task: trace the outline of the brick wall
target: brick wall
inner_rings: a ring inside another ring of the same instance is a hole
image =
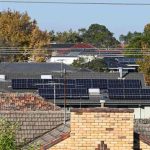
[[[93,150],[97,149],[99,144],[101,144],[101,140],[102,141],[106,144],[108,149],[113,150],[129,150],[133,149],[133,110],[125,109],[119,109],[99,108],[91,108],[86,109],[73,109],[71,113],[71,130],[70,137],[53,146],[50,150]]]

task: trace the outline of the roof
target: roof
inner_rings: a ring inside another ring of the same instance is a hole
[[[79,72],[71,73],[67,73],[67,78],[75,79],[77,78],[81,79],[79,78],[84,79],[85,77],[85,79],[87,78],[92,79],[90,78],[105,79],[118,79],[120,76],[121,75],[117,72],[112,73],[108,72],[89,72],[88,75],[86,71],[84,72],[83,70],[82,72],[78,71]],[[143,80],[144,78],[143,79],[143,74],[141,73],[134,72],[130,72],[128,73],[123,73],[123,77],[126,79],[134,79]]]
[[[30,143],[22,149],[24,150],[28,149],[30,145],[35,145],[35,147],[37,143],[40,145],[42,150],[46,150],[53,146],[70,137],[70,131],[71,133],[70,125],[70,121],[67,121],[66,124],[63,124],[59,125],[55,128],[43,135],[38,138]],[[134,136],[134,147],[135,149],[139,148],[139,140],[140,140],[148,145],[150,145],[150,137],[148,136],[146,136],[142,133],[140,133],[136,131],[136,127],[133,129],[135,129]],[[126,110],[121,109],[119,110],[118,108],[118,113],[119,111],[124,112],[133,112],[133,110],[126,109]],[[135,120],[135,127],[137,122],[137,121],[141,121],[139,120]],[[104,109],[101,110],[103,111],[107,111],[107,110],[105,107]],[[83,109],[83,111],[88,111],[88,109]],[[109,110],[108,111],[112,112],[115,110],[111,109],[113,110]],[[78,110],[77,108],[77,112],[80,112],[79,108]],[[95,111],[94,108],[93,110]]]
[[[139,144],[137,142],[138,138],[139,139],[143,142],[147,144],[148,145],[150,145],[150,119],[136,119],[134,124],[135,136],[134,134],[135,138],[135,143]]]
[[[57,44],[50,44],[50,48],[62,49],[69,48],[71,49],[74,48],[72,49],[77,48],[77,49],[80,48],[78,49],[85,48],[96,48],[92,45],[87,43],[57,43],[59,44],[55,43]]]
[[[85,43],[78,43],[74,45],[70,48],[76,48],[74,49],[78,48],[76,49],[87,48],[88,50],[88,48],[92,49],[95,48],[93,49],[97,48],[93,46],[93,45]]]
[[[148,100],[137,100],[139,99],[135,100],[131,99],[129,100],[115,99],[117,100],[112,99],[108,100],[106,98],[105,105],[106,107],[115,106],[127,106],[131,107],[129,106],[133,107],[131,106],[139,107],[139,105],[142,106],[150,106],[150,101]],[[67,100],[67,105],[74,107],[90,107],[88,106],[95,107],[100,106],[100,96],[93,96],[92,98],[92,96],[88,99],[67,99],[66,102]],[[62,106],[64,105],[63,99],[57,99],[56,102],[57,105]],[[52,102],[51,99],[50,101]]]
[[[68,65],[59,63],[0,63],[0,72],[1,74],[8,73],[13,73],[11,72],[18,73],[25,73],[23,74],[28,73],[44,73],[57,72],[61,72],[61,66],[62,64],[62,68],[69,72],[74,72],[76,69]]]
[[[45,150],[58,143],[65,139],[64,136],[66,137],[66,138],[70,136],[70,121],[68,121],[64,124],[61,124],[56,127],[45,134],[36,139],[27,145],[28,146],[23,147],[23,150],[24,150],[28,149],[31,145],[35,145],[36,146],[38,142],[38,145],[41,145],[41,148],[42,146],[44,150]]]
[[[64,48],[62,49],[66,48],[70,48],[76,44],[68,43],[57,43],[59,44],[55,43],[57,44],[50,44],[49,47],[52,48],[57,48],[55,49]]]
[[[42,136],[50,131],[63,123],[64,117],[64,112],[60,111],[21,111],[0,111],[0,118],[5,118],[5,120],[17,123],[19,127],[16,134],[16,141],[18,146],[21,147],[25,145]],[[67,112],[66,116],[67,114],[66,118],[69,119],[69,115]]]
[[[35,95],[32,93],[21,93],[23,94],[19,93],[18,94],[16,93],[3,93],[1,94],[0,95],[0,111],[8,110],[11,111],[26,111],[30,110],[35,111],[53,111],[54,109],[54,105],[52,103],[48,102],[47,102],[41,97],[37,95]],[[56,106],[55,109],[56,110],[61,110],[60,107]]]
[[[140,134],[136,132],[134,134],[134,149],[139,149],[139,140],[146,144],[150,146],[150,138],[149,138],[144,135]]]

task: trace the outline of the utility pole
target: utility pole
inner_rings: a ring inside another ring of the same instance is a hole
[[[66,124],[66,70],[64,68],[64,124]]]
[[[56,84],[54,82],[53,86],[54,84],[54,112],[56,108]]]

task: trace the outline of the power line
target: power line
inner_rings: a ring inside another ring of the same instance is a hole
[[[9,0],[3,1],[5,0],[0,0],[0,3],[22,3],[29,4],[27,3],[32,4],[30,3],[35,4],[53,4],[68,5],[114,5],[118,6],[116,5],[121,6],[150,6],[150,3],[117,3],[101,2],[71,2],[57,1],[59,2],[51,1],[21,1]]]

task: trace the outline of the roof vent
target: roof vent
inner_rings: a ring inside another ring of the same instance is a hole
[[[117,68],[119,69],[119,73],[120,75],[119,79],[122,79],[123,75],[123,68],[121,67]]]
[[[5,81],[6,77],[5,75],[0,75],[0,81]]]
[[[41,75],[41,79],[52,79],[52,75]]]

